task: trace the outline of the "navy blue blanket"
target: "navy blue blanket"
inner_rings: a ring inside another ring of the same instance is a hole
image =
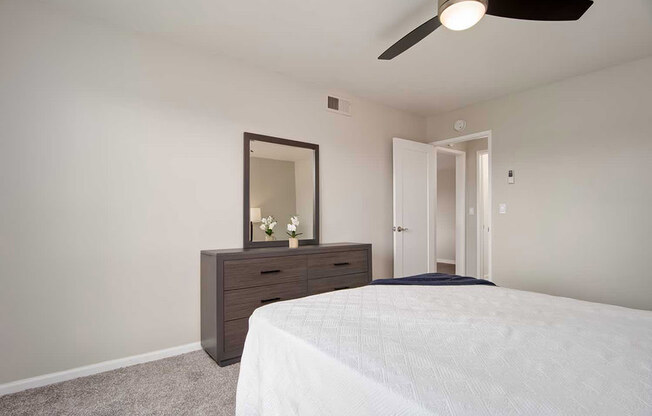
[[[497,286],[493,283],[486,280],[469,277],[439,273],[428,273],[419,275],[401,278],[391,279],[384,279],[374,280],[369,284],[374,285],[413,285],[436,286],[447,286],[470,285],[482,285]]]

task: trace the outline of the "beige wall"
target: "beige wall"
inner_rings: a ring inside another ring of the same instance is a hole
[[[437,155],[438,162],[437,181],[437,225],[436,229],[437,261],[455,261],[456,221],[456,186],[455,163],[455,155],[439,153]],[[452,159],[453,161],[448,163],[452,166],[442,169],[438,168],[445,163],[443,159]]]
[[[295,162],[253,157],[250,157],[250,207],[260,207],[262,217],[274,216],[278,223],[274,230],[274,236],[279,240],[288,240],[285,227],[291,216],[295,215],[297,196],[295,181]],[[264,241],[266,233],[259,228],[260,224],[254,224],[254,241]]]
[[[311,159],[300,160],[295,162],[295,176],[296,198],[296,213],[299,217],[300,224],[297,231],[301,233],[300,239],[313,239],[314,197],[314,161]]]
[[[452,128],[456,119],[466,119],[468,126],[463,135],[492,129],[493,241],[493,276],[496,283],[503,286],[643,309],[652,309],[652,274],[649,260],[652,220],[649,211],[652,203],[652,57],[464,108],[428,119],[428,140],[446,139],[458,135]],[[507,172],[510,168],[515,171],[516,185],[507,185]],[[508,204],[508,214],[498,215],[498,203]]]
[[[199,250],[242,246],[242,188],[243,132],[247,131],[320,144],[322,242],[353,241],[373,243],[373,265],[375,277],[392,276],[392,200],[391,137],[425,139],[425,120],[351,96],[353,117],[344,117],[325,110],[327,91],[302,85],[275,73],[265,72],[233,61],[200,54],[107,27],[95,21],[70,18],[29,0],[2,0],[0,6],[0,242],[0,383],[199,341]]]

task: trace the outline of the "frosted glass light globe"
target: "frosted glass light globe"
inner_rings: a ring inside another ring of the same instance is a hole
[[[486,4],[478,0],[466,0],[458,1],[450,0],[444,2],[440,7],[439,14],[439,18],[442,24],[449,29],[456,31],[466,30],[478,23],[486,13]]]

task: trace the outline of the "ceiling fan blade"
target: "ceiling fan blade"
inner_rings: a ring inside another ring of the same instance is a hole
[[[441,24],[437,15],[435,17],[422,24],[399,40],[379,56],[378,59],[383,60],[390,60],[404,52],[416,44],[439,27]]]
[[[534,1],[530,0],[526,1],[522,0],[489,0],[486,14],[502,17],[525,20],[552,21],[571,21],[578,20],[593,4],[593,0],[538,0]]]

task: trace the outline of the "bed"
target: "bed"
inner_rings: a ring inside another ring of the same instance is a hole
[[[652,415],[652,312],[637,310],[485,285],[435,287],[415,285],[374,285],[308,297],[261,307],[251,316],[241,364],[236,403],[236,414],[240,416],[259,415],[581,415]]]

